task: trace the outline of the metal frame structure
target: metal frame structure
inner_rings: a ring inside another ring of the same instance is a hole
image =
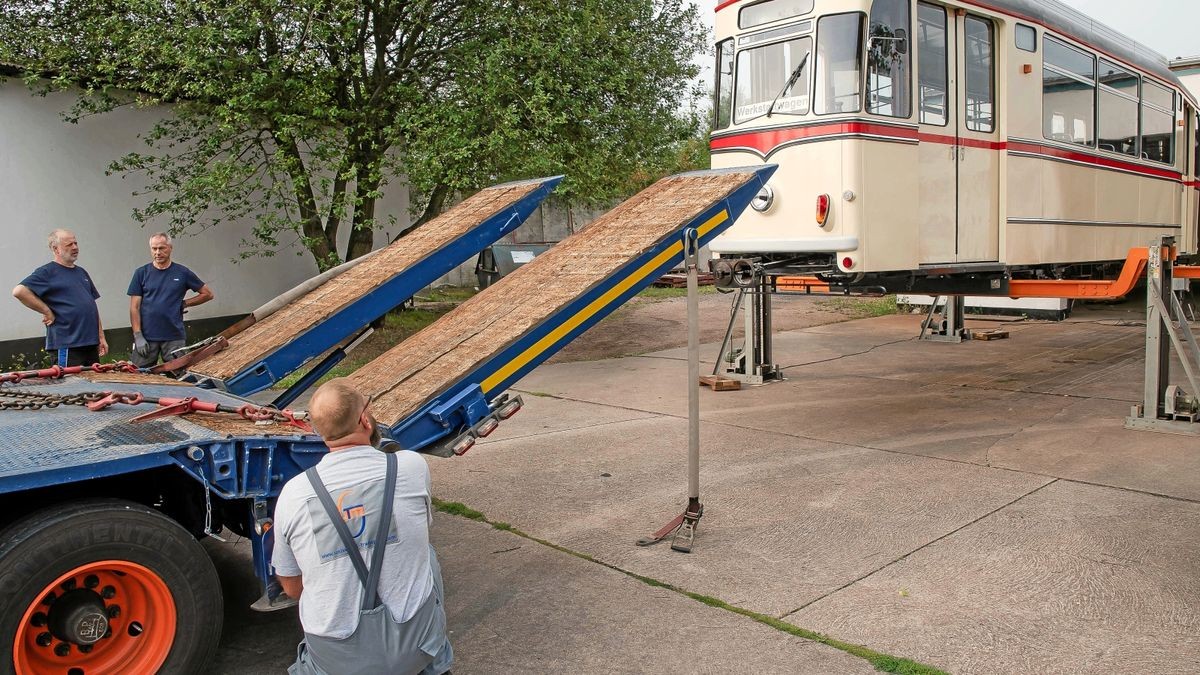
[[[1147,263],[1146,342],[1143,402],[1133,407],[1125,425],[1131,429],[1200,436],[1200,348],[1180,302],[1172,290],[1174,237],[1166,236],[1149,249],[1158,251],[1159,255],[1149,255]],[[1172,349],[1181,362],[1190,390],[1170,384]]]

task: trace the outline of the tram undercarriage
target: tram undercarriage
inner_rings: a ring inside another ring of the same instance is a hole
[[[970,266],[921,270],[905,273],[849,275],[838,274],[829,256],[715,258],[710,264],[717,287],[738,292],[713,373],[751,384],[761,384],[785,377],[772,354],[771,299],[777,292],[829,295],[879,295],[900,291],[946,295],[946,303],[934,339],[955,342],[970,338],[963,326],[963,294],[1055,297],[1079,299],[1121,298],[1131,292],[1138,281],[1145,279],[1147,299],[1146,370],[1143,403],[1134,407],[1126,421],[1126,428],[1200,436],[1200,346],[1189,324],[1189,316],[1172,291],[1172,278],[1200,280],[1200,262],[1196,256],[1176,257],[1175,238],[1166,236],[1144,248],[1133,248],[1123,263],[1022,268]],[[1189,388],[1170,384],[1171,350],[1180,359]],[[732,334],[740,314],[744,318],[746,338],[742,350],[733,349]],[[934,302],[920,332],[924,337],[938,303]],[[1120,274],[1097,277],[1118,268]]]

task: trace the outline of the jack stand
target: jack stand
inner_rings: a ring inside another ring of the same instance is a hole
[[[1200,348],[1182,307],[1172,288],[1172,250],[1175,244],[1174,236],[1165,236],[1151,246],[1147,262],[1147,304],[1144,397],[1142,404],[1133,407],[1124,427],[1131,429],[1200,436],[1200,398],[1196,397],[1200,389]],[[1182,363],[1192,394],[1177,385],[1170,385],[1170,360],[1172,347]]]
[[[747,286],[739,288],[731,313],[730,319],[713,372],[746,384],[759,385],[771,381],[784,379],[782,371],[773,361],[772,306],[772,279],[756,270]],[[732,351],[732,333],[739,309],[744,309],[744,349],[736,353]],[[747,294],[751,301],[743,307],[743,300]],[[724,372],[717,372],[724,365]]]
[[[918,340],[954,343],[958,343],[971,338],[970,332],[965,327],[964,319],[965,311],[965,300],[963,296],[935,296],[925,319],[922,324]],[[931,329],[933,318],[939,303],[944,298],[944,306],[938,328]]]
[[[703,513],[703,507],[699,500],[699,453],[700,447],[699,420],[699,320],[698,297],[698,232],[690,228],[684,232],[685,263],[687,271],[688,309],[688,389],[689,401],[688,468],[689,500],[685,511],[653,534],[638,540],[636,545],[645,546],[657,543],[673,532],[672,551],[690,553],[694,543],[696,528]]]

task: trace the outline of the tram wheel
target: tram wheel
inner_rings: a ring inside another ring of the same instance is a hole
[[[176,522],[141,504],[116,500],[90,500],[51,507],[20,520],[0,533],[0,606],[8,608],[0,617],[0,653],[11,645],[12,661],[0,664],[0,672],[18,674],[104,675],[110,673],[202,673],[217,647],[222,621],[222,602],[219,582],[210,558],[196,540]]]

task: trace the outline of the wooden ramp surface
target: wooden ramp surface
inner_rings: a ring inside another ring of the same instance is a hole
[[[219,379],[228,379],[255,363],[360,297],[384,284],[500,211],[512,206],[541,185],[537,180],[484,189],[384,249],[368,260],[327,281],[309,293],[230,338],[227,348],[189,369],[194,373]]]
[[[747,172],[689,174],[664,178],[493,285],[349,376],[363,392],[375,396],[372,411],[378,421],[391,427],[412,414],[581,295],[746,183],[755,174]]]

